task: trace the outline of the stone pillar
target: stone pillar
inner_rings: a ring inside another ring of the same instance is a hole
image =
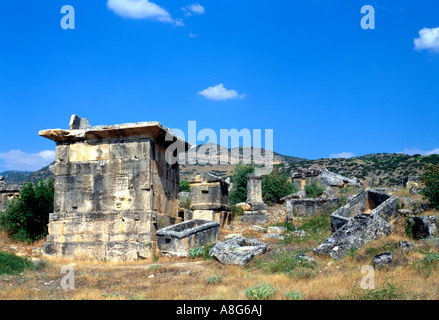
[[[262,195],[262,188],[261,184],[262,176],[260,175],[251,174],[247,174],[247,198],[246,202],[251,205],[253,211],[256,210],[265,210],[267,209],[267,205],[263,202]]]

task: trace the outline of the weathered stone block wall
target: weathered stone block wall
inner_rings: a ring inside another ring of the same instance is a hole
[[[153,184],[153,202],[154,206],[153,210],[171,217],[178,217],[178,200],[177,200],[179,189],[179,166],[177,162],[173,165],[169,165],[165,157],[165,149],[159,145],[155,144],[154,147],[154,157],[152,158]]]
[[[4,211],[6,209],[7,203],[8,202],[13,199],[19,197],[19,191],[18,187],[9,185],[4,182],[4,177],[0,176],[0,211]]]
[[[0,211],[5,211],[6,207],[8,202],[13,199],[18,197],[19,195],[19,191],[17,190],[6,190],[4,191],[0,191]]]
[[[73,116],[69,130],[55,129],[42,130],[39,134],[57,142],[54,171],[55,187],[54,213],[49,216],[49,235],[44,247],[44,254],[69,258],[86,257],[105,258],[113,260],[134,260],[151,256],[156,247],[156,229],[175,221],[178,214],[177,198],[179,185],[178,163],[169,164],[165,156],[166,147],[175,142],[184,151],[190,146],[177,137],[168,129],[155,122],[90,127],[87,120]],[[84,123],[84,128],[74,126],[75,123]],[[172,140],[167,140],[169,133]]]
[[[326,211],[336,207],[339,201],[339,198],[307,198],[305,199],[290,199],[286,200],[286,204],[287,212],[290,215],[302,217],[309,217],[325,213]]]
[[[220,178],[209,174],[202,174],[197,176],[192,180],[190,182],[191,192],[190,190],[191,204],[191,210],[215,210],[217,211],[226,210],[226,211],[230,209],[229,205],[228,184]]]
[[[188,250],[195,247],[199,247],[203,245],[214,243],[219,240],[220,230],[220,223],[197,219],[183,222],[170,226],[164,228],[157,231],[157,238],[159,250],[164,253],[168,253],[172,255],[181,256],[187,256]]]

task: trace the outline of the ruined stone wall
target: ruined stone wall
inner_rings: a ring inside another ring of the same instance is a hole
[[[178,163],[171,165],[166,161],[165,154],[165,148],[155,143],[154,148],[154,157],[152,157],[153,192],[153,210],[161,215],[174,218],[178,217],[178,203],[179,181],[179,167]],[[167,221],[162,223],[167,224]],[[163,228],[163,225],[159,226]]]
[[[155,230],[152,224],[154,217],[152,210],[151,159],[151,141],[147,140],[129,141],[110,141],[80,142],[69,144],[57,144],[55,164],[55,199],[54,212],[50,217],[48,241],[45,246],[45,253],[67,257],[92,256],[117,260],[132,260],[142,256],[146,257],[150,255],[151,246],[146,245],[152,241]]]
[[[8,190],[4,191],[0,191],[0,211],[5,211],[7,203],[11,200],[18,197],[19,195],[19,191],[17,190]]]
[[[87,119],[72,115],[68,130],[58,129],[41,130],[38,134],[56,142],[56,156],[54,168],[55,190],[54,212],[49,217],[49,235],[44,246],[44,254],[66,258],[86,257],[105,258],[113,260],[134,260],[151,256],[156,249],[156,230],[173,222],[172,218],[178,218],[178,209],[177,198],[179,186],[178,163],[169,165],[165,155],[166,148],[172,145],[177,147],[177,153],[189,149],[190,145],[157,122],[143,122],[91,127]]]

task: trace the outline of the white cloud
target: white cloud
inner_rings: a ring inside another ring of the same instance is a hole
[[[139,19],[148,19],[160,21],[162,22],[173,23],[181,27],[184,24],[179,20],[175,20],[171,17],[170,13],[163,8],[154,3],[147,0],[107,0],[107,7],[112,10],[117,14],[121,16],[126,18]]]
[[[198,36],[198,35],[191,32],[190,31],[189,36],[190,38],[194,38]]]
[[[350,158],[355,157],[355,154],[351,152],[341,152],[343,153],[338,153],[332,154],[328,157],[330,158]]]
[[[198,14],[204,14],[205,12],[205,8],[201,5],[197,3],[195,3],[182,8],[181,8],[184,12],[186,16],[191,16],[193,13]]]
[[[238,94],[238,92],[234,90],[230,90],[226,89],[222,83],[212,87],[209,87],[197,93],[198,94],[212,100],[222,100],[235,99],[237,98],[241,99],[245,97],[245,94]]]
[[[36,153],[26,153],[20,150],[11,150],[0,154],[0,159],[4,161],[4,165],[0,164],[0,166],[7,168],[7,170],[35,171],[40,169],[48,165],[55,160],[55,151],[51,150],[46,150]]]
[[[436,148],[430,151],[424,151],[417,148],[407,148],[403,150],[405,151],[399,152],[400,153],[411,155],[418,154],[426,156],[434,154],[439,154],[439,148]]]
[[[414,41],[415,49],[417,50],[430,49],[434,51],[439,51],[439,27],[435,28],[424,28],[419,31],[419,38],[415,38]]]

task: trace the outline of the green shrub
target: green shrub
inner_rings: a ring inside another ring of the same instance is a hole
[[[53,212],[54,194],[54,190],[53,181],[49,179],[45,181],[39,181],[35,186],[30,182],[26,183],[21,189],[19,198],[14,199],[8,202],[4,215],[0,216],[0,227],[7,232],[13,240],[23,242],[32,242],[39,239],[43,236],[47,234],[47,227],[49,220],[49,213]]]
[[[207,283],[210,284],[217,284],[222,282],[223,281],[223,277],[221,276],[217,276],[213,275],[215,276],[209,276],[207,279]]]
[[[373,289],[363,289],[358,286],[353,288],[344,296],[340,296],[341,299],[362,300],[400,300],[408,298],[408,294],[400,284],[394,282],[389,279],[387,279],[381,287]]]
[[[204,245],[200,247],[195,247],[188,250],[188,257],[191,258],[201,258],[204,260],[208,260],[212,258],[209,254],[210,249],[216,244],[210,244],[208,245]]]
[[[323,193],[324,189],[318,182],[314,181],[313,181],[305,186],[305,191],[308,198],[316,198],[320,196]]]
[[[439,255],[438,253],[430,252],[422,260],[414,262],[413,265],[414,269],[419,271],[423,271],[426,277],[430,277],[432,270],[438,270],[439,268]]]
[[[229,200],[231,205],[246,201],[247,195],[247,174],[254,173],[255,167],[254,165],[239,164],[235,166],[234,175],[232,176],[232,180],[233,186],[230,192],[229,196]]]
[[[298,191],[297,187],[290,182],[290,177],[282,173],[278,169],[274,169],[270,174],[263,176],[261,183],[262,192],[263,200],[268,203],[278,203],[280,199],[286,196]]]
[[[243,214],[245,211],[243,207],[239,207],[234,204],[233,203],[230,207],[230,212],[233,217],[235,217]]]
[[[255,300],[264,300],[268,299],[274,294],[278,291],[273,285],[267,283],[263,283],[261,282],[252,287],[246,289],[245,291],[248,298]]]
[[[0,252],[0,274],[18,274],[22,272],[26,269],[32,269],[33,265],[31,261],[30,261],[26,258],[18,257],[13,254],[5,252]]]
[[[423,167],[423,172],[420,178],[421,181],[425,186],[422,191],[423,196],[429,201],[431,205],[437,209],[439,209],[439,164],[435,165],[427,163],[425,163]]]
[[[293,290],[292,291],[286,292],[284,294],[285,298],[289,300],[298,300],[305,299],[303,298],[307,295],[304,293],[300,293],[298,290],[297,292]]]
[[[195,247],[188,250],[188,257],[190,258],[194,258],[203,256],[204,252],[204,251],[203,247]]]
[[[406,218],[406,228],[405,230],[408,237],[413,238],[414,236],[414,229],[416,224],[412,218]]]
[[[190,192],[191,190],[189,181],[185,180],[180,180],[179,185],[179,192]]]
[[[185,198],[182,198],[178,200],[178,206],[181,208],[186,209],[190,209],[191,203],[191,198],[189,197]]]
[[[310,269],[314,269],[315,265],[302,259],[297,259],[293,257],[297,254],[290,252],[282,252],[282,253],[275,255],[274,261],[266,263],[266,265],[270,271],[274,273],[277,272],[290,273],[295,270],[303,268]]]

